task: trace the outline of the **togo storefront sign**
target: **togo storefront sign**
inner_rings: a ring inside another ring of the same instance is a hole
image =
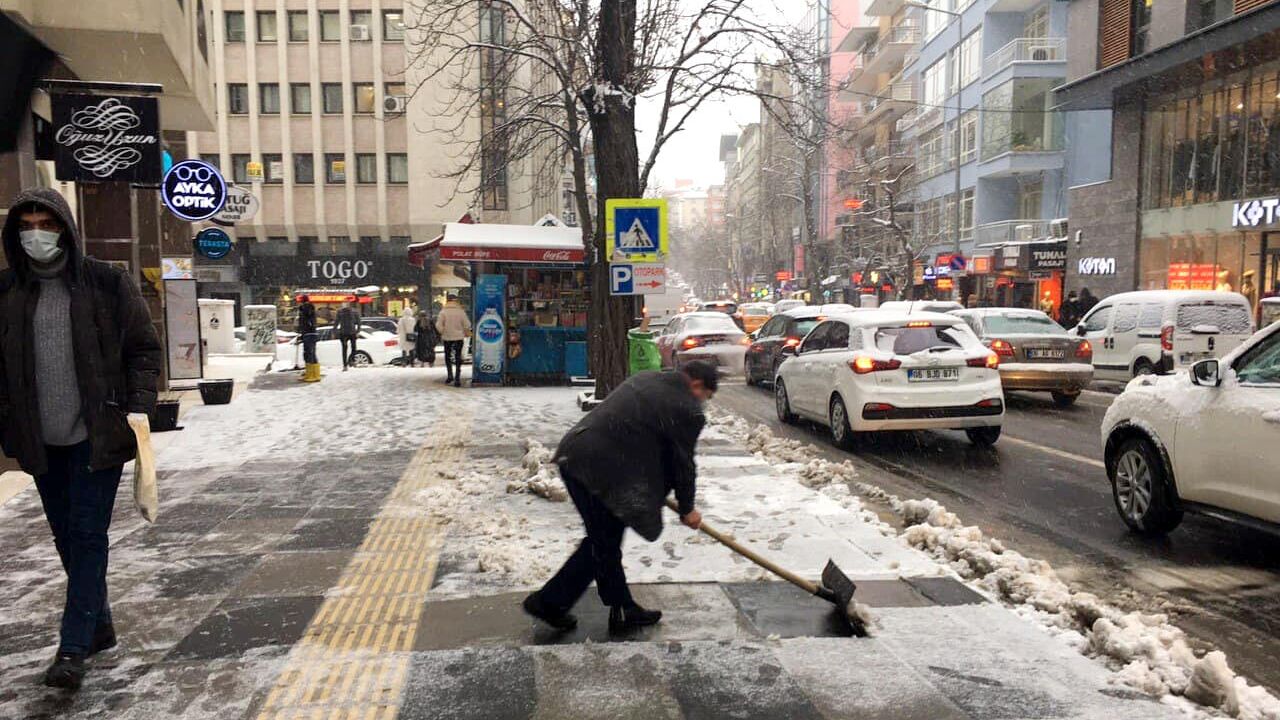
[[[1276,208],[1280,208],[1280,198],[1268,198],[1268,199],[1237,202],[1233,204],[1232,221],[1232,227],[1256,227],[1260,225],[1268,225],[1276,222],[1278,213]]]
[[[161,181],[161,147],[159,137],[158,107],[156,98],[131,96],[108,97],[80,94],[52,93],[51,108],[56,176],[59,180],[81,182],[125,181],[135,183],[152,184]]]
[[[312,280],[326,279],[331,285],[344,285],[349,280],[363,280],[368,277],[373,267],[373,261],[365,260],[310,260],[306,262]]]

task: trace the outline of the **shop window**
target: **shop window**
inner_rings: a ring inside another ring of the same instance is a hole
[[[224,32],[225,42],[232,43],[242,43],[245,39],[245,19],[243,11],[226,11],[224,14]]]
[[[261,83],[259,87],[260,98],[259,99],[259,112],[262,114],[280,114],[280,96],[279,85],[276,83]]]
[[[340,114],[343,110],[343,96],[341,83],[322,83],[323,112],[327,114]]]
[[[256,30],[258,42],[276,42],[278,38],[277,13],[273,10],[266,11],[257,11],[256,16]]]
[[[376,97],[374,83],[353,83],[354,112],[364,114],[373,114],[375,107],[375,101]]]
[[[324,42],[337,42],[341,40],[341,21],[339,11],[319,11],[320,27],[320,39]]]
[[[314,156],[310,153],[297,153],[293,155],[294,175],[294,180],[295,184],[314,184]]]
[[[403,40],[405,32],[405,25],[403,21],[403,10],[384,10],[382,26],[383,36],[384,40],[393,41]]]
[[[227,85],[228,95],[228,113],[234,115],[248,114],[249,110],[249,98],[248,85],[241,83],[232,83]]]
[[[291,113],[299,115],[309,114],[312,112],[311,93],[311,86],[307,83],[294,83],[290,85],[290,93]]]
[[[288,37],[290,42],[306,42],[309,38],[309,20],[307,11],[303,10],[291,10],[287,12],[288,30]]]
[[[377,156],[374,154],[366,154],[362,153],[356,155],[356,160],[357,182],[363,184],[372,184],[377,182]]]

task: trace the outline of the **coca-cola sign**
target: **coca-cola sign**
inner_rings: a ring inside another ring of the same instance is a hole
[[[94,182],[118,181],[145,184],[159,183],[161,179],[161,152],[157,99],[153,97],[113,96],[55,93],[51,98],[56,177],[61,181]]]
[[[546,263],[561,264],[582,264],[586,258],[582,249],[559,249],[532,247],[513,247],[451,246],[446,242],[440,246],[441,260],[480,262]]]

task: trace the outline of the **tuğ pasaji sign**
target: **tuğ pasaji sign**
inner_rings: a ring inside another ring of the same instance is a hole
[[[104,182],[113,181],[149,184],[160,183],[162,168],[157,99],[153,97],[92,95],[54,92],[50,97],[54,148],[55,173],[58,180],[78,182]]]

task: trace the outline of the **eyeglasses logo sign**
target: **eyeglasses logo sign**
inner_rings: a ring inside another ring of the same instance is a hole
[[[198,160],[184,160],[175,164],[165,176],[161,187],[162,199],[171,212],[181,219],[193,222],[207,219],[218,213],[224,207],[227,197],[227,185],[217,168],[208,163]]]

